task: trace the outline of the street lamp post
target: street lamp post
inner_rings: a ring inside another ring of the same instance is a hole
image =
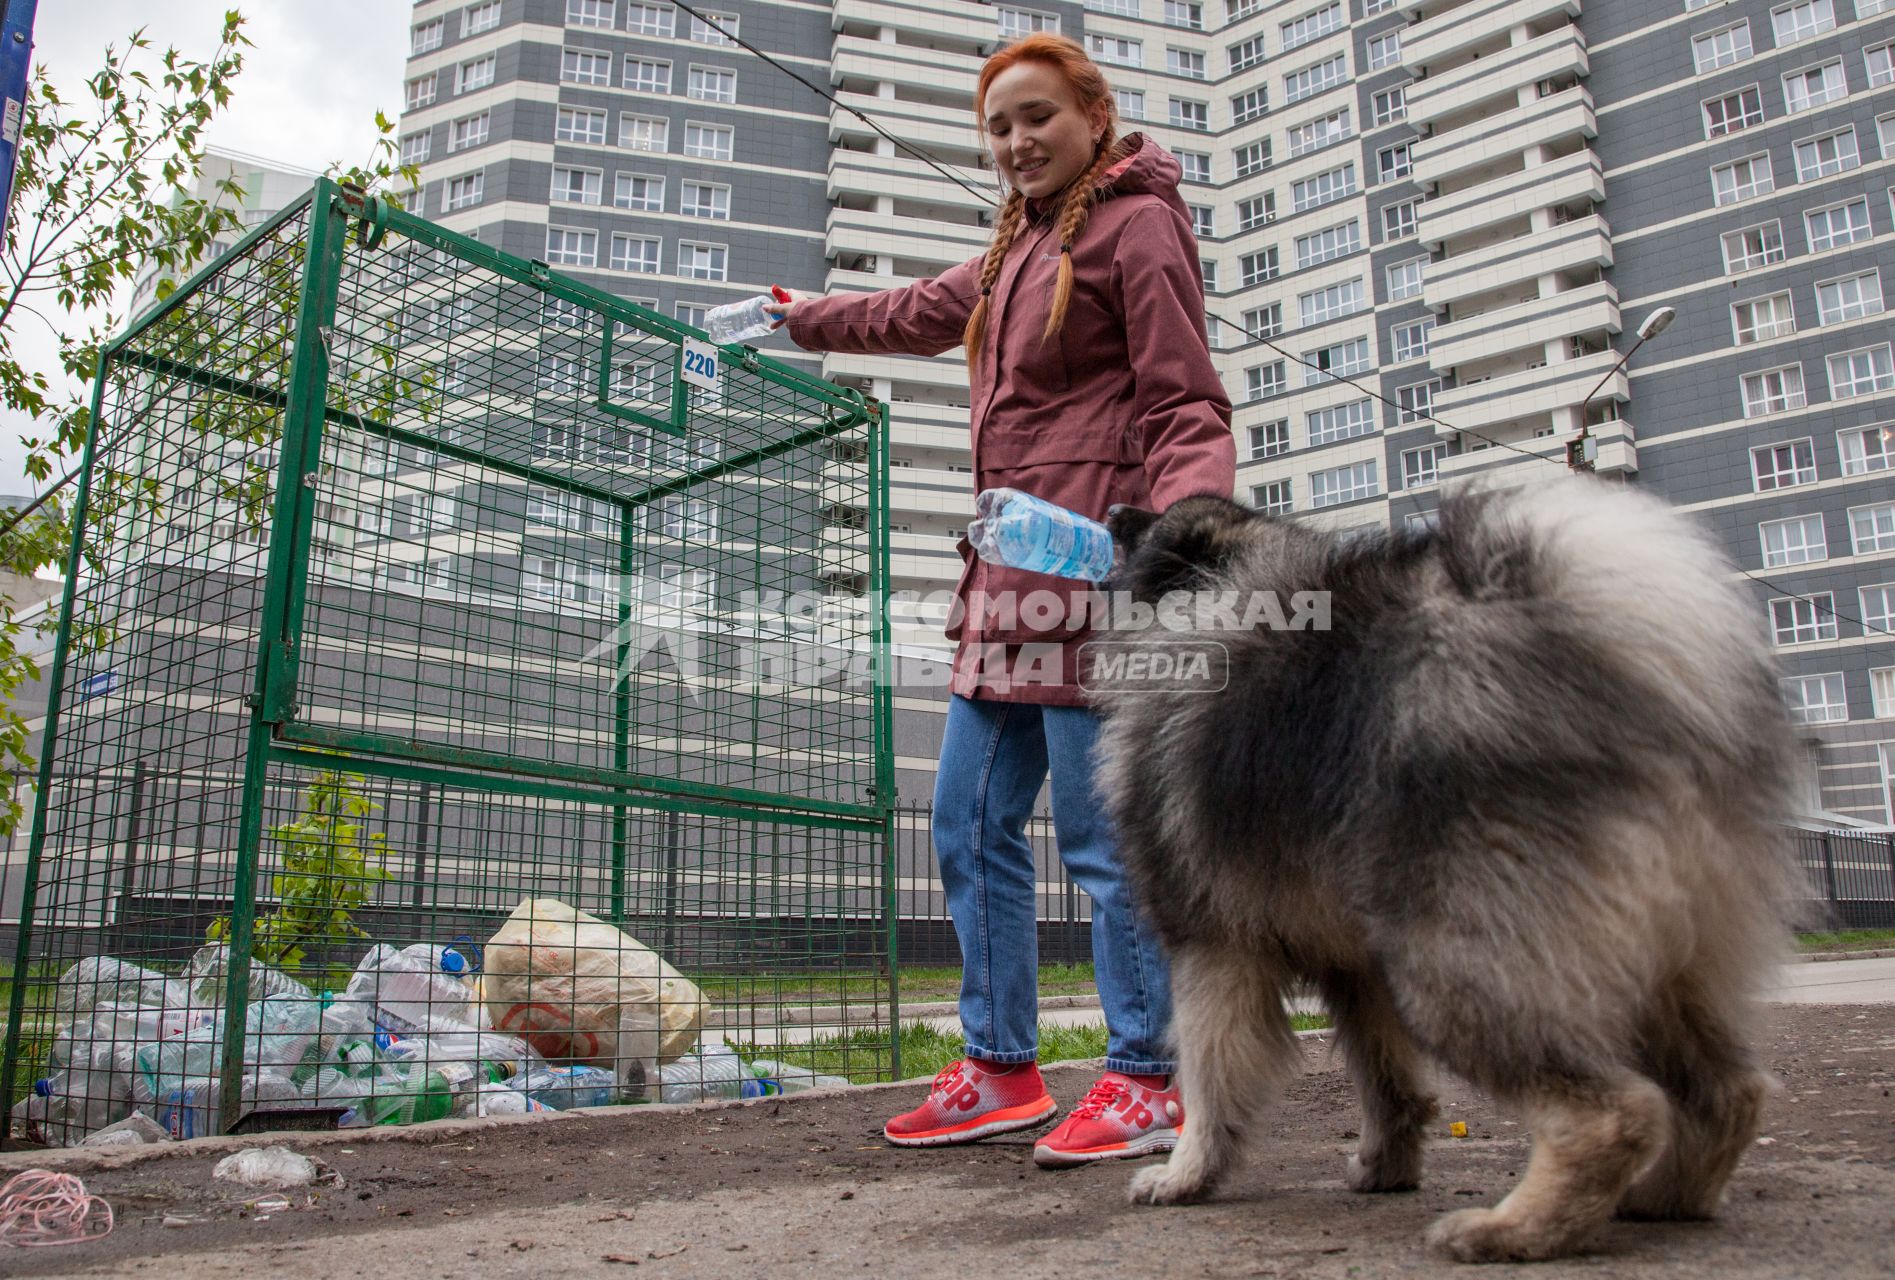
[[[1591,435],[1586,413],[1592,400],[1613,376],[1619,372],[1644,342],[1659,334],[1676,319],[1676,310],[1669,306],[1660,306],[1647,315],[1637,328],[1637,340],[1591,390],[1581,405],[1581,431],[1567,446],[1567,463],[1575,471],[1591,471],[1596,467],[1597,440]]]

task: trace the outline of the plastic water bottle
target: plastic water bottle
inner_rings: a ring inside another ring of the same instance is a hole
[[[133,1056],[134,1078],[132,1083],[135,1095],[141,1100],[163,1098],[168,1092],[183,1087],[188,1081],[214,1075],[219,1067],[223,1041],[222,1017],[214,1014],[195,1020],[182,1034],[139,1046]]]
[[[246,1010],[246,1057],[249,1062],[280,1068],[285,1075],[293,1078],[319,1051],[322,1005],[319,1000],[278,995],[253,1003]]]
[[[28,1101],[36,1105],[26,1108],[31,1122],[36,1122],[40,1141],[52,1146],[76,1146],[90,1133],[129,1115],[131,1103],[129,1096],[122,1088],[115,1089],[110,1074],[80,1070],[60,1073],[35,1081]]]
[[[753,1073],[776,1084],[781,1092],[790,1093],[823,1088],[849,1087],[852,1083],[844,1078],[816,1073],[812,1068],[766,1059],[756,1059],[749,1065]]]
[[[712,1035],[702,1042],[698,1051],[683,1055],[671,1063],[660,1068],[661,1082],[659,1100],[666,1103],[679,1103],[721,1098],[736,1099],[744,1096],[744,1081],[749,1079],[756,1088],[756,1078],[745,1069],[739,1057],[718,1036]]]
[[[717,346],[744,341],[769,334],[776,326],[778,319],[764,309],[774,303],[788,302],[789,294],[779,286],[773,286],[771,294],[755,296],[742,301],[713,308],[706,313],[706,327],[709,341]]]
[[[1104,525],[1015,489],[1000,488],[983,491],[975,499],[979,517],[969,526],[967,536],[983,561],[1068,578],[1099,582],[1110,572],[1115,557],[1112,537]]]
[[[182,1140],[218,1134],[220,1127],[218,1082],[214,1079],[200,1079],[168,1088],[156,1098],[151,1110],[152,1118],[169,1132],[174,1139]]]
[[[506,1069],[494,1064],[447,1063],[428,1071],[424,1062],[387,1062],[377,1070],[371,1092],[354,1110],[370,1125],[402,1125],[444,1118],[455,1112],[462,1097],[471,1098],[481,1084],[503,1082],[507,1077]]]
[[[230,951],[227,945],[212,944],[200,948],[193,954],[185,969],[184,979],[190,984],[197,1004],[213,1007],[220,1006],[224,1000]],[[253,958],[248,969],[248,1000],[255,1001],[278,995],[291,995],[306,1000],[316,1000],[314,993],[303,983]]]
[[[181,1008],[189,1003],[188,988],[163,975],[111,956],[94,956],[82,959],[67,969],[57,981],[54,1000],[55,1023],[67,1023],[92,1010],[95,1005],[109,1003],[120,1005]]]
[[[361,988],[364,992],[372,985],[376,1026],[403,1036],[411,1036],[435,1027],[472,1029],[479,1017],[470,967],[464,954],[456,949],[423,944],[379,956],[372,983],[363,980]],[[360,966],[345,995],[357,992],[357,980],[368,977]]]
[[[619,1099],[617,1075],[605,1069],[586,1065],[563,1066],[537,1066],[512,1080],[511,1085],[530,1099],[554,1110],[614,1105]]]

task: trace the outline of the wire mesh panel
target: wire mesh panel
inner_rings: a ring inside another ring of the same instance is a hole
[[[5,1095],[33,1137],[68,1142],[137,1106],[185,1135],[245,1123],[387,1122],[502,1106],[650,1097],[688,1060],[700,1076],[740,1058],[775,1071],[885,1079],[897,1066],[887,872],[892,772],[886,692],[871,677],[885,640],[874,600],[885,572],[885,420],[859,397],[736,347],[717,352],[718,376],[687,379],[701,334],[322,182],[107,348],[84,475],[8,1011]],[[576,992],[608,990],[619,1022],[582,1027]],[[867,512],[860,538],[824,537],[824,514]],[[496,956],[533,962],[510,977],[485,966]],[[584,1071],[606,1071],[604,1092],[585,1093]]]

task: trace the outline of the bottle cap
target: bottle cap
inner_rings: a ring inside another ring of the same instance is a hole
[[[36,1096],[43,1097],[53,1096],[52,1080],[48,1077],[34,1081],[33,1090]]]
[[[442,951],[440,961],[440,967],[446,973],[459,975],[467,970],[467,962],[464,956],[456,950],[450,949]]]

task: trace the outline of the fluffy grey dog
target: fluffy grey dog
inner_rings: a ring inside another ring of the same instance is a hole
[[[1347,1182],[1360,1192],[1414,1189],[1433,1106],[1423,1076],[1430,1059],[1474,1082],[1530,1121],[1534,1147],[1524,1179],[1499,1205],[1447,1214],[1428,1233],[1431,1246],[1461,1261],[1534,1260],[1572,1252],[1608,1217],[1713,1217],[1771,1086],[1747,1044],[1748,1001],[1780,949],[1786,865],[1775,827],[1791,796],[1794,752],[1759,614],[1708,539],[1658,502],[1622,488],[1576,479],[1508,491],[1467,490],[1443,503],[1438,529],[1346,541],[1212,497],[1184,499],[1162,515],[1117,507],[1110,524],[1125,554],[1111,586],[1149,605],[1174,592],[1201,593],[1171,620],[1104,637],[1154,654],[1226,646],[1230,678],[1221,691],[1154,691],[1149,662],[1092,680],[1103,715],[1102,782],[1134,881],[1174,960],[1177,1044],[1187,1121],[1171,1159],[1136,1176],[1132,1199],[1162,1205],[1204,1196],[1229,1167],[1297,1054],[1282,1002],[1287,983],[1313,981],[1329,1008],[1365,1113]],[[1209,600],[1254,592],[1329,592],[1329,629],[1236,628]]]

